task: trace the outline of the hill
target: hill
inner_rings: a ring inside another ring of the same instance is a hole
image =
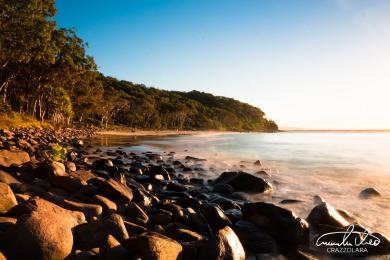
[[[105,109],[108,113],[107,117],[115,124],[120,124],[132,127],[152,129],[179,129],[202,130],[208,129],[223,130],[252,131],[274,131],[278,129],[276,123],[265,118],[265,113],[260,109],[231,98],[216,96],[207,93],[196,91],[187,92],[169,91],[153,88],[148,88],[143,85],[125,81],[121,81],[111,77],[102,77],[104,92],[104,99],[107,103]]]

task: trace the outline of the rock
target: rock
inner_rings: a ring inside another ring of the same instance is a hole
[[[86,185],[87,187],[87,182],[81,180],[77,178],[75,178],[71,176],[64,176],[50,175],[52,176],[48,176],[47,180],[52,186],[60,188],[68,192],[72,193],[81,192]]]
[[[261,178],[255,176],[251,174],[243,172],[224,172],[214,181],[214,185],[217,184],[227,184],[231,185],[234,189],[238,191],[253,192],[261,192],[259,193],[265,192],[272,191],[272,185],[267,181]]]
[[[135,203],[130,202],[130,203],[125,206],[125,215],[127,219],[131,222],[141,225],[146,225],[149,219],[149,218],[145,211]]]
[[[257,160],[253,163],[255,164],[253,165],[262,166],[262,164],[260,160]]]
[[[119,170],[114,166],[112,161],[108,159],[97,159],[92,163],[91,168],[94,170],[102,170],[112,174],[113,173],[115,173]]]
[[[368,199],[381,196],[381,194],[374,188],[367,188],[363,190],[359,193],[359,197],[363,199]]]
[[[195,231],[196,231],[201,234],[206,236],[210,236],[212,233],[209,225],[206,219],[203,215],[196,212],[191,208],[186,208],[185,214],[187,217],[189,225],[191,225]]]
[[[27,202],[19,208],[20,215],[16,224],[6,231],[0,242],[0,250],[5,254],[8,259],[65,259],[71,252],[73,244],[73,240],[72,229],[79,224],[85,221],[83,214],[66,210],[40,198],[34,198]]]
[[[9,185],[14,184],[20,184],[20,181],[15,178],[14,176],[7,172],[0,170],[0,182],[1,182],[5,183]]]
[[[63,163],[55,161],[53,161],[51,165],[52,170],[54,175],[59,176],[68,176],[68,174],[66,172],[65,165]]]
[[[215,184],[213,187],[213,192],[217,192],[222,194],[229,195],[233,193],[234,192],[235,192],[234,188],[231,185],[227,184]]]
[[[161,209],[153,208],[152,210],[148,212],[149,219],[151,224],[154,225],[166,225],[171,222],[172,222],[172,213],[169,211]]]
[[[97,195],[93,195],[93,196],[90,200],[91,203],[97,204],[103,207],[103,212],[106,214],[112,213],[116,211],[117,209],[117,205],[113,202],[107,198],[103,196],[96,194]]]
[[[225,214],[229,219],[232,223],[234,223],[238,221],[242,218],[242,214],[241,210],[234,208],[230,209],[224,211]]]
[[[31,197],[30,195],[24,194],[14,193],[16,194],[14,194],[17,201],[19,203],[28,201]]]
[[[144,227],[134,223],[132,223],[128,221],[124,221],[125,226],[127,231],[129,235],[129,236],[133,236],[141,234],[147,231],[148,230]]]
[[[314,207],[309,214],[307,218],[308,221],[311,226],[322,232],[326,231],[330,231],[339,228],[343,229],[351,224],[335,209],[328,203],[324,202]]]
[[[199,158],[190,156],[186,156],[185,159],[190,161],[194,161],[198,162],[207,161],[206,159]]]
[[[11,209],[18,204],[16,199],[10,187],[6,183],[0,182],[0,213],[6,213]]]
[[[208,222],[210,226],[213,230],[218,230],[226,226],[230,226],[232,225],[230,221],[226,216],[223,211],[218,205],[214,204],[206,204],[201,208],[201,212]]]
[[[205,245],[201,247],[198,259],[207,260],[222,260],[226,259],[235,260],[245,260],[245,252],[243,247],[238,237],[230,227],[226,226],[218,231],[213,237],[209,239]]]
[[[77,170],[76,165],[75,163],[71,161],[67,161],[66,164],[66,169],[67,169],[72,172],[75,172]]]
[[[133,198],[133,194],[131,189],[124,184],[118,182],[112,179],[106,180],[102,178],[98,177],[90,180],[88,182],[98,187],[99,192],[100,192],[105,196],[116,203],[129,203]]]
[[[102,246],[99,253],[99,257],[102,259],[128,260],[130,257],[128,250],[121,245],[113,236],[109,235],[108,236],[105,242]]]
[[[284,199],[280,201],[280,204],[292,204],[304,202],[302,200],[290,199]]]
[[[72,211],[76,211],[83,212],[88,220],[90,220],[96,217],[99,217],[102,213],[102,208],[100,205],[85,203],[78,201],[74,199],[64,197],[53,193],[47,192],[44,191],[33,186],[29,186],[29,191],[35,195],[36,195],[61,207]]]
[[[169,238],[158,233],[152,232],[147,232],[135,237],[131,237],[122,244],[133,254],[133,255],[142,259],[158,260],[177,259],[181,259],[182,250],[182,246],[177,242]]]
[[[104,243],[108,235],[112,235],[119,241],[123,241],[129,237],[123,220],[120,215],[116,214],[112,214],[107,217],[101,220],[91,222],[77,226],[74,231],[75,248],[83,250],[89,250],[96,247],[101,247]]]
[[[184,242],[199,241],[204,239],[205,238],[201,235],[193,231],[187,229],[181,228],[177,229],[167,230],[167,235],[173,239],[181,243]]]
[[[266,233],[275,238],[279,244],[293,246],[300,244],[307,244],[309,239],[309,226],[307,222],[299,218],[290,210],[282,208],[272,204],[261,202],[257,202],[255,203],[248,203],[244,205],[242,210],[243,214],[242,219],[254,223]]]
[[[276,243],[272,237],[261,230],[261,229],[251,222],[240,220],[235,225],[235,230],[238,236],[243,243],[246,248],[255,253],[275,253],[278,251]]]
[[[9,228],[13,226],[14,226],[17,221],[17,219],[16,218],[6,217],[0,217],[0,232],[4,232],[5,231]]]
[[[16,151],[0,150],[0,166],[6,167],[10,167],[12,165],[16,165],[18,166],[30,161],[30,157],[27,152],[21,151]]]

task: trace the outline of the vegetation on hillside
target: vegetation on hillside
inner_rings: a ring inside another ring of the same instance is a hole
[[[93,58],[86,54],[86,44],[73,30],[57,27],[54,17],[56,13],[53,0],[0,0],[0,113],[17,112],[24,117],[36,118],[41,121],[47,120],[60,125],[68,125],[72,123],[91,124],[106,126],[110,124],[118,124],[136,128],[159,129],[206,129],[271,131],[278,130],[275,122],[266,119],[264,114],[260,109],[232,99],[195,91],[188,92],[166,91],[108,77],[99,73]]]

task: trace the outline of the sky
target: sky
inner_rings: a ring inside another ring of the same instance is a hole
[[[55,0],[58,11],[56,19],[60,27],[75,28],[77,32],[89,45],[88,53],[93,56],[101,72],[117,78],[169,90],[191,91],[197,90],[234,98],[261,108],[269,118],[275,120],[279,126],[306,129],[390,129],[390,1],[384,0],[233,0],[82,0]]]

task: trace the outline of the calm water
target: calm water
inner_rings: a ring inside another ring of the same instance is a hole
[[[313,205],[313,195],[319,195],[336,207],[346,209],[365,224],[374,230],[383,232],[390,236],[390,133],[246,133],[244,134],[204,134],[192,136],[159,137],[143,138],[121,137],[102,137],[94,141],[99,146],[125,147],[129,151],[143,151],[148,150],[160,152],[175,151],[178,159],[190,155],[208,159],[200,166],[208,171],[193,173],[196,175],[208,178],[214,177],[226,170],[235,170],[239,169],[252,173],[261,170],[265,170],[271,174],[271,181],[274,187],[274,193],[267,195],[247,197],[255,201],[269,201],[277,204],[283,199],[301,199],[302,203],[284,206],[292,209],[302,217],[306,217]],[[359,192],[366,187],[374,187],[381,192],[382,197],[367,200],[363,200],[358,197]],[[262,167],[253,165],[254,160],[261,160]]]

